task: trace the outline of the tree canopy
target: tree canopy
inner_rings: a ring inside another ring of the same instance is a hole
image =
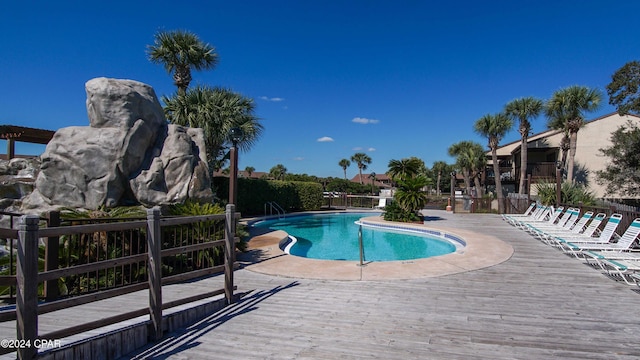
[[[605,169],[597,172],[597,182],[602,185],[606,185],[606,189],[607,193],[612,195],[634,197],[640,195],[640,129],[635,124],[628,122],[627,124],[620,127],[612,133],[610,147],[600,149],[601,154],[609,158]]]
[[[613,74],[611,83],[607,85],[606,89],[609,96],[609,104],[616,106],[617,110],[620,115],[624,115],[628,113],[640,114],[640,61],[631,61],[619,69]]]
[[[171,97],[163,96],[165,115],[170,122],[175,124],[203,129],[208,160],[212,170],[221,167],[225,153],[230,141],[228,136],[230,128],[239,127],[243,132],[243,136],[237,147],[246,152],[256,142],[262,133],[263,127],[254,113],[254,103],[252,99],[243,96],[228,89],[216,87],[199,86],[190,89],[184,94],[178,92]]]
[[[191,69],[199,70],[212,69],[217,64],[218,56],[213,46],[203,42],[194,34],[190,32],[181,30],[160,32],[155,35],[154,44],[148,46],[148,55],[151,62],[158,64],[162,64],[168,73],[173,73],[174,84],[177,86],[179,93],[185,93],[192,79]]]

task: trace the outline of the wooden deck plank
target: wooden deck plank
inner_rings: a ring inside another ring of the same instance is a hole
[[[602,273],[506,224],[496,215],[456,215],[433,211],[447,226],[490,233],[513,246],[514,254],[509,261],[484,269],[431,278],[390,281],[336,281],[278,277],[255,273],[244,269],[236,272],[235,279],[239,291],[252,291],[239,302],[205,318],[187,329],[170,334],[160,342],[122,358],[215,359],[241,358],[246,359],[369,359],[373,358],[396,359],[444,358],[449,359],[536,359],[553,357],[571,359],[634,359],[640,357],[640,319],[637,310],[640,306],[640,293],[629,286],[606,277]],[[207,291],[217,279],[211,279],[163,288],[164,300],[181,295]],[[110,312],[118,308],[138,307],[145,301],[146,291],[138,295],[105,304],[103,308]],[[83,319],[92,313],[78,310],[56,314]],[[41,318],[41,328],[55,327],[53,316]],[[0,336],[12,336],[6,324],[0,324]],[[93,316],[100,316],[93,304]]]

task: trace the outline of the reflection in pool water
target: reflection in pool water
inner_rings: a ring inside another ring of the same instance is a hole
[[[282,219],[262,221],[252,226],[282,230],[298,240],[289,249],[289,254],[310,258],[332,260],[359,260],[359,253],[358,234],[359,226],[355,222],[364,217],[375,215],[370,213],[336,213],[332,214],[320,214],[295,216]],[[410,260],[446,254],[453,252],[457,249],[452,243],[436,238],[371,228],[362,226],[362,232],[365,261],[379,261]]]

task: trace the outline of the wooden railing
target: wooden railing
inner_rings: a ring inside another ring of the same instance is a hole
[[[234,298],[233,272],[235,259],[235,226],[238,216],[233,205],[227,205],[225,214],[167,218],[161,218],[159,208],[148,209],[146,220],[131,221],[102,224],[93,224],[39,228],[40,218],[32,215],[20,216],[19,229],[0,229],[0,237],[16,240],[16,276],[0,276],[0,285],[16,287],[16,309],[0,311],[0,321],[17,320],[17,339],[35,343],[35,339],[46,340],[58,339],[144,315],[151,314],[152,340],[159,340],[162,336],[162,310],[224,293],[227,303],[232,303]],[[106,240],[107,234],[120,231],[134,231],[144,234],[144,253],[125,253],[120,256],[108,258],[71,266],[38,271],[39,251],[39,239],[58,239],[62,237],[91,234],[100,241]],[[38,334],[38,315],[57,310],[142,290],[149,288],[149,306],[122,314],[45,334]],[[39,303],[38,284],[43,283],[53,286],[62,278],[75,275],[98,273],[142,263],[146,270],[146,282],[131,282],[118,287],[111,287],[64,299]],[[166,303],[162,302],[162,285],[185,280],[223,271],[225,275],[224,288]],[[202,251],[215,249],[217,247],[223,247],[224,264],[216,266],[192,267],[185,271],[162,277],[163,258],[174,257],[179,254],[195,256],[202,255]],[[176,227],[185,226],[197,227],[212,221],[224,221],[224,239],[211,240],[207,231],[199,232],[200,241],[187,240]],[[19,358],[32,358],[37,352],[35,346],[17,350]],[[11,352],[17,349],[1,349],[1,353]],[[175,246],[167,247],[167,241],[172,241]],[[174,229],[166,232],[162,229]]]

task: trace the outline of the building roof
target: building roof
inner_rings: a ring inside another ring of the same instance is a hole
[[[55,131],[40,129],[10,125],[0,125],[0,139],[7,140],[11,139],[15,141],[28,142],[28,143],[47,144],[51,140],[55,133]]]
[[[497,156],[507,156],[511,155],[519,150],[521,145],[521,140],[519,139],[514,141],[498,147],[497,152]],[[556,135],[562,132],[562,130],[549,129],[532,135],[528,137],[528,143],[530,148],[530,144],[537,142],[540,143],[540,140]],[[614,115],[617,115],[617,112],[612,112],[586,122],[584,126],[603,120],[607,119]],[[632,114],[626,114],[626,116],[631,116],[640,119],[640,116]],[[487,151],[487,155],[491,155],[491,151]],[[556,146],[548,146],[551,147],[558,147]]]

